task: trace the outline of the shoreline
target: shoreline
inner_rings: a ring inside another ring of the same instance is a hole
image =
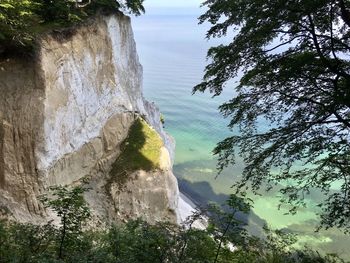
[[[178,205],[179,220],[179,224],[184,224],[190,216],[191,216],[195,213],[197,213],[200,209],[198,204],[197,206],[194,199],[187,195],[189,194],[182,191],[180,191]],[[207,225],[207,219],[206,221],[204,214],[202,219],[195,220],[192,225],[193,228],[196,228],[202,230],[206,229]]]

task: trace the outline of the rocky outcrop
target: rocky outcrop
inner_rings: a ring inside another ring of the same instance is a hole
[[[120,14],[108,16],[99,16],[85,25],[66,32],[45,35],[40,42],[40,51],[35,61],[26,61],[22,59],[9,59],[0,63],[0,215],[23,221],[39,222],[44,218],[49,216],[38,200],[38,196],[46,191],[51,185],[73,185],[85,178],[89,178],[92,189],[86,196],[96,220],[106,222],[140,216],[149,221],[168,220],[175,222],[178,218],[177,211],[178,189],[176,180],[172,172],[172,165],[174,142],[163,130],[160,121],[160,113],[154,104],[145,101],[142,94],[142,68],[139,62],[129,18]],[[122,191],[107,192],[105,186],[110,176],[111,166],[121,152],[120,145],[127,136],[130,127],[138,116],[142,116],[162,137],[164,144],[162,151],[162,166],[150,172],[140,170],[130,174],[130,179],[126,184]]]

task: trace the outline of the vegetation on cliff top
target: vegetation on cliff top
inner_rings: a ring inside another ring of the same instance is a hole
[[[53,198],[43,197],[44,202],[56,213],[60,220],[60,226],[55,226],[50,222],[42,226],[4,222],[0,221],[0,263],[17,262],[22,263],[61,263],[65,262],[78,263],[100,263],[156,263],[205,263],[227,263],[231,262],[244,263],[335,263],[344,261],[333,255],[321,256],[316,252],[305,250],[293,251],[290,247],[294,240],[293,236],[280,231],[274,232],[268,231],[264,240],[247,235],[241,222],[234,218],[240,207],[247,212],[250,205],[243,204],[241,200],[231,195],[224,213],[218,206],[210,209],[210,214],[214,216],[209,219],[208,229],[200,230],[192,228],[192,224],[201,214],[195,214],[182,226],[175,225],[168,223],[159,223],[155,225],[151,225],[139,219],[130,221],[122,225],[108,226],[106,230],[83,230],[89,218],[90,212],[83,198],[84,188],[80,187],[69,189],[62,187],[51,188]],[[232,242],[236,248],[230,249]]]
[[[76,24],[94,15],[100,11],[114,12],[119,11],[124,11],[139,15],[144,12],[143,3],[144,0],[88,0],[84,1],[72,0],[26,0],[22,1],[14,0],[2,0],[0,3],[0,55],[11,52],[16,53],[32,51],[36,36],[41,33],[49,30],[65,28]]]
[[[160,167],[161,149],[163,145],[162,139],[156,131],[148,125],[146,121],[141,118],[137,118],[129,130],[127,138],[121,143],[121,153],[120,155],[112,166],[111,175],[111,179],[120,183],[122,185],[131,173],[138,170],[150,171]]]

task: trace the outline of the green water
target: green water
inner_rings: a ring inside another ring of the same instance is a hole
[[[144,68],[144,92],[147,99],[156,103],[165,117],[165,128],[176,140],[176,157],[174,171],[178,178],[187,180],[193,187],[193,191],[205,196],[210,194],[213,198],[234,192],[230,186],[240,174],[244,164],[239,159],[236,166],[225,170],[217,180],[215,167],[216,162],[211,153],[217,142],[233,133],[227,129],[227,120],[223,119],[217,109],[220,104],[232,97],[233,89],[228,88],[222,96],[214,98],[209,94],[199,94],[191,95],[192,87],[200,82],[206,62],[205,57],[208,48],[220,42],[207,42],[204,38],[207,26],[198,26],[196,16],[190,15],[148,15],[133,19],[133,24],[140,60]],[[317,217],[315,213],[315,203],[321,196],[315,192],[310,196],[308,208],[299,211],[295,216],[285,215],[287,208],[277,209],[279,199],[276,192],[271,192],[258,197],[254,197],[254,213],[273,228],[287,228],[300,236],[299,246],[311,246],[326,252],[336,252],[350,259],[350,253],[347,249],[350,245],[350,239],[337,230],[323,231],[319,233],[314,233]],[[230,86],[235,86],[233,81]],[[260,221],[254,223],[259,225]]]

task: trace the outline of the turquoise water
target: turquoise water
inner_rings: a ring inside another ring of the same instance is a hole
[[[201,94],[191,95],[191,90],[194,85],[200,82],[205,64],[206,51],[210,45],[203,38],[206,28],[198,26],[195,17],[189,16],[145,16],[134,20],[134,30],[140,59],[144,69],[144,91],[146,98],[157,103],[165,117],[167,131],[176,138],[177,143],[176,152],[176,164],[194,160],[211,158],[211,151],[217,142],[229,134],[226,127],[227,123],[218,112],[217,107],[229,97],[228,95],[219,98],[211,99],[210,94]]]
[[[206,61],[206,53],[209,47],[218,44],[218,40],[209,42],[204,39],[207,26],[198,26],[196,16],[192,15],[148,15],[132,19],[140,61],[144,68],[144,94],[147,99],[156,103],[165,117],[165,128],[176,140],[176,155],[174,171],[178,178],[187,180],[192,186],[194,191],[202,195],[210,195],[213,199],[223,195],[232,193],[231,185],[240,174],[244,163],[237,159],[237,165],[228,169],[216,179],[215,160],[212,155],[211,151],[219,141],[231,134],[227,127],[228,120],[224,119],[218,112],[218,106],[232,97],[233,89],[228,88],[222,96],[213,98],[208,94],[198,94],[192,95],[192,88],[201,81]],[[350,258],[348,250],[350,239],[337,230],[323,231],[319,233],[314,233],[317,217],[315,213],[314,200],[321,198],[315,191],[309,199],[309,208],[300,210],[296,216],[284,215],[286,208],[279,210],[277,208],[279,199],[274,191],[259,197],[254,197],[254,213],[274,228],[287,228],[300,236],[299,246],[311,246],[327,252],[336,252],[346,257]],[[235,84],[233,80],[231,87]]]

